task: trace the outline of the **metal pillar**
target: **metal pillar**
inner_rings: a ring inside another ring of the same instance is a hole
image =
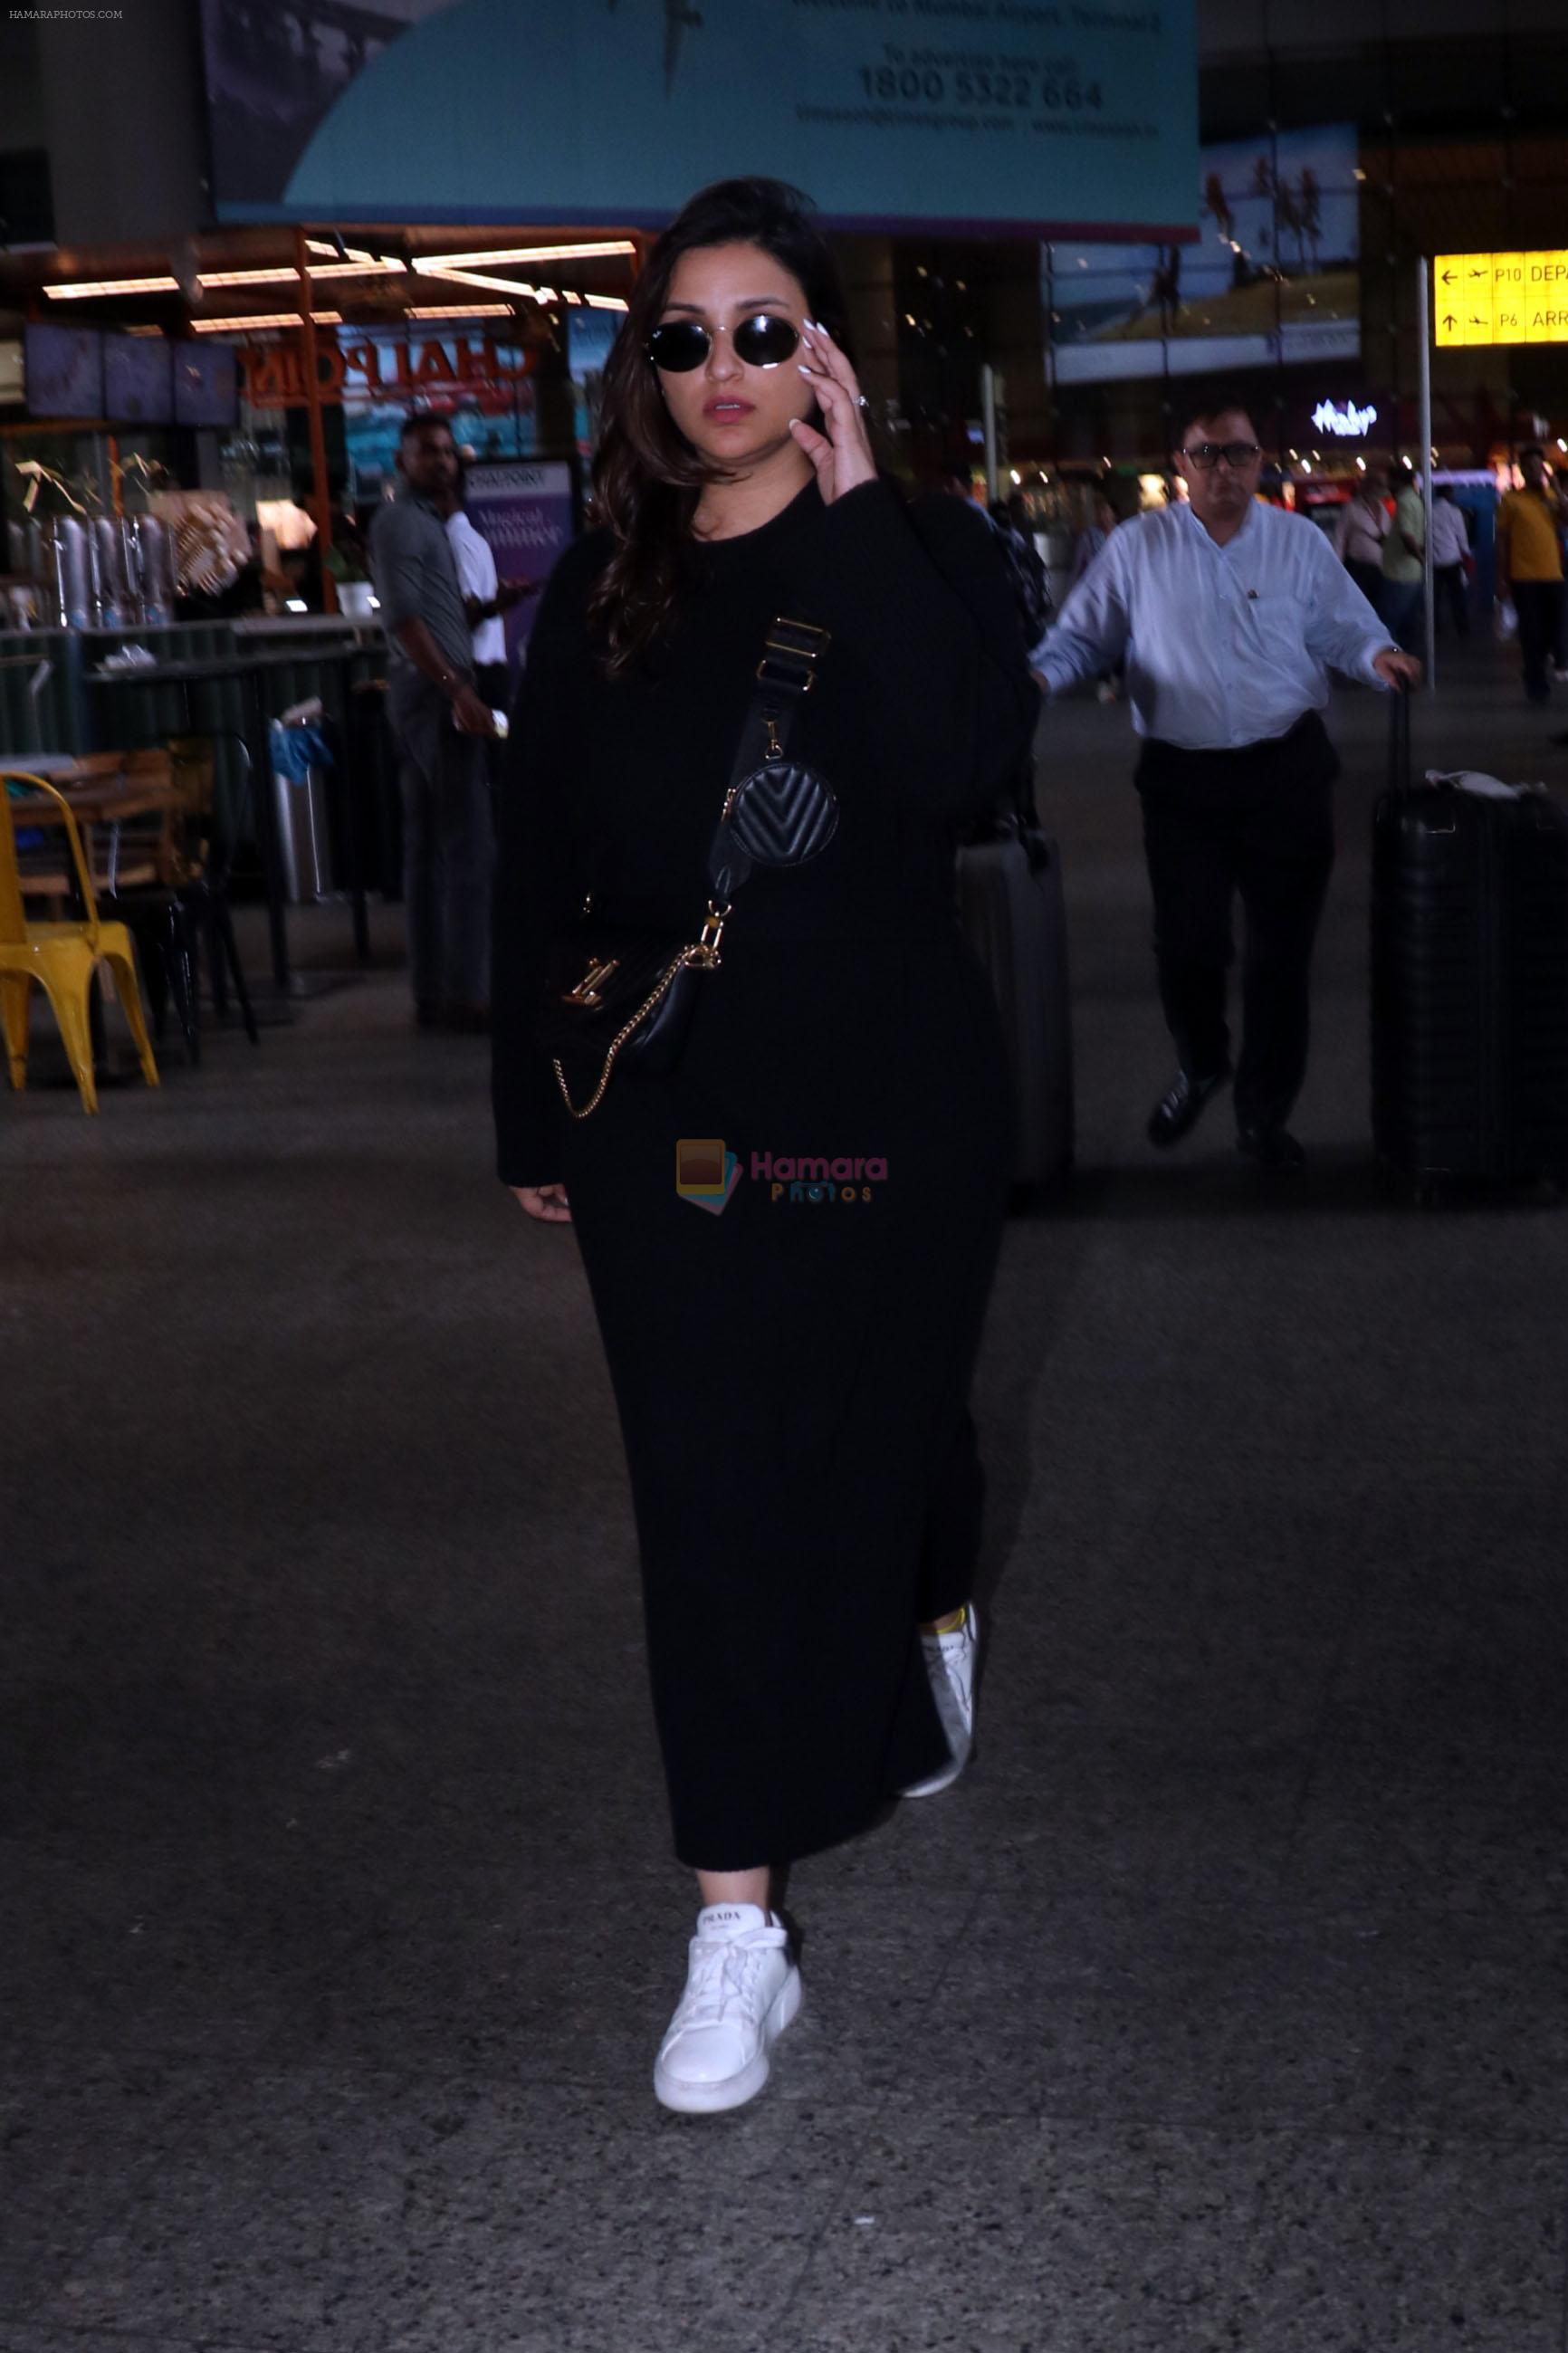
[[[996,424],[996,379],[994,368],[987,362],[981,367],[981,385],[984,438],[984,456],[986,499],[988,505],[998,498],[997,439]]]
[[[329,615],[339,611],[334,579],[327,561],[332,546],[332,523],[318,367],[318,351],[305,227],[296,227],[295,252],[301,320],[301,363],[306,399],[313,479],[310,503],[317,525],[317,550],[321,564],[323,609]]]
[[[1433,473],[1431,361],[1430,265],[1426,256],[1417,261],[1417,312],[1419,348],[1419,425],[1421,457],[1420,473],[1425,497],[1425,522],[1423,560],[1424,643],[1426,691],[1436,692],[1436,615],[1434,554],[1433,548],[1435,505]]]

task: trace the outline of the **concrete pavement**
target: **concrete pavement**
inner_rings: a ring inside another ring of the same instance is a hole
[[[47,1084],[0,1103],[5,1631],[0,1653],[1,2353],[1563,2353],[1568,1853],[1563,1695],[1567,1218],[1549,1195],[1417,1212],[1377,1182],[1366,1127],[1365,839],[1383,757],[1382,706],[1347,691],[1331,722],[1346,752],[1342,860],[1322,941],[1302,1178],[1271,1187],[1235,1156],[1225,1101],[1178,1155],[1156,1159],[1142,1127],[1171,1069],[1154,1004],[1125,712],[1074,703],[1042,723],[1042,803],[1067,857],[1080,1102],[1079,1178],[1068,1202],[1011,1227],[976,1400],[994,1478],[986,1579],[994,1630],[976,1767],[954,1790],[792,1875],[809,1997],[761,2101],[706,2123],[665,2116],[647,2086],[694,1907],[668,1841],[644,1681],[631,1525],[608,1389],[570,1239],[529,1227],[490,1176],[483,1042],[415,1034],[395,969],[314,1001],[293,1029],[216,1039],[202,1070],[109,1092],[97,1123]],[[1489,646],[1417,720],[1420,756],[1568,782],[1568,761]],[[297,923],[303,961],[343,958],[347,920],[332,910]]]

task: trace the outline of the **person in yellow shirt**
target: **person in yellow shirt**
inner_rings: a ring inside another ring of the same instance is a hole
[[[1516,609],[1526,696],[1532,702],[1545,702],[1550,692],[1547,663],[1557,649],[1563,593],[1562,535],[1565,519],[1563,503],[1541,445],[1530,445],[1520,454],[1524,488],[1506,493],[1499,505],[1496,525],[1496,568],[1500,593],[1510,596]]]

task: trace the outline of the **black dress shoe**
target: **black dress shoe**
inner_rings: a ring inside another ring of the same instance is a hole
[[[1306,1155],[1300,1144],[1282,1124],[1261,1126],[1243,1124],[1237,1129],[1237,1150],[1254,1159],[1261,1169],[1273,1173],[1293,1173],[1304,1167]]]
[[[1151,1114],[1147,1127],[1148,1139],[1156,1148],[1170,1148],[1184,1138],[1194,1129],[1211,1097],[1230,1075],[1228,1067],[1205,1077],[1182,1071]]]

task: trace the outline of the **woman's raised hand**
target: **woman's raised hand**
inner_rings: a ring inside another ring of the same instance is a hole
[[[810,322],[802,333],[805,358],[798,364],[817,402],[826,427],[825,435],[800,419],[791,420],[793,436],[812,462],[824,504],[829,504],[858,486],[876,479],[877,470],[867,432],[866,407],[853,369],[825,328]]]

